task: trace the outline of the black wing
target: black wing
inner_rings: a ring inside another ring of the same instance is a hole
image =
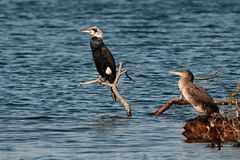
[[[108,66],[110,68],[112,72],[109,76],[109,79],[108,79],[110,83],[113,82],[114,82],[116,75],[116,70],[115,61],[109,49],[105,46],[104,46],[101,48],[101,52],[106,65],[107,66],[105,70],[106,70]]]

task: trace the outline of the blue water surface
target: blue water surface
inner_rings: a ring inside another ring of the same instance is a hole
[[[197,81],[201,86],[209,88],[209,93],[216,99],[225,99],[239,81],[240,69],[240,0],[192,0],[137,0],[120,0],[116,1],[108,0],[69,1],[57,0],[0,0],[0,7],[0,149],[0,159],[99,159],[103,160],[126,159],[230,159],[239,159],[239,149],[226,144],[221,151],[205,148],[206,144],[193,144],[185,143],[185,138],[181,135],[186,120],[197,116],[196,110],[189,106],[174,106],[159,117],[151,116],[156,109],[171,99],[179,96],[179,91],[177,85],[178,78],[168,73],[172,70],[189,69],[198,77],[205,77],[217,70],[222,69],[215,81]],[[121,93],[128,101],[131,106],[133,117],[128,120],[124,108],[119,101],[113,103],[109,88],[92,85],[76,88],[78,81],[85,81],[97,78],[98,74],[93,63],[89,42],[90,36],[76,30],[96,25],[102,28],[105,34],[104,41],[114,55],[116,62],[125,61],[124,68],[128,69],[129,73],[136,81],[134,86],[127,78],[123,78],[119,87]],[[227,91],[223,86],[228,87]]]

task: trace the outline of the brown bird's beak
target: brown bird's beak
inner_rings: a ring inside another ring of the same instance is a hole
[[[170,73],[180,76],[182,76],[182,73],[177,71],[171,71]]]

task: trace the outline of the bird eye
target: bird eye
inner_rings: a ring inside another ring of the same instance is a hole
[[[92,30],[95,32],[97,32],[97,29],[93,28]]]

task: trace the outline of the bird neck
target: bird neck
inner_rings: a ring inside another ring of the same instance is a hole
[[[181,77],[179,81],[178,80],[178,85],[180,89],[180,90],[185,88],[186,85],[193,83],[194,82],[189,79],[190,78],[185,77]]]
[[[103,39],[99,37],[92,37],[90,43],[91,48],[93,51],[97,50],[101,47],[104,46]]]
[[[104,39],[103,38],[103,34],[98,33],[93,36],[95,37]]]

